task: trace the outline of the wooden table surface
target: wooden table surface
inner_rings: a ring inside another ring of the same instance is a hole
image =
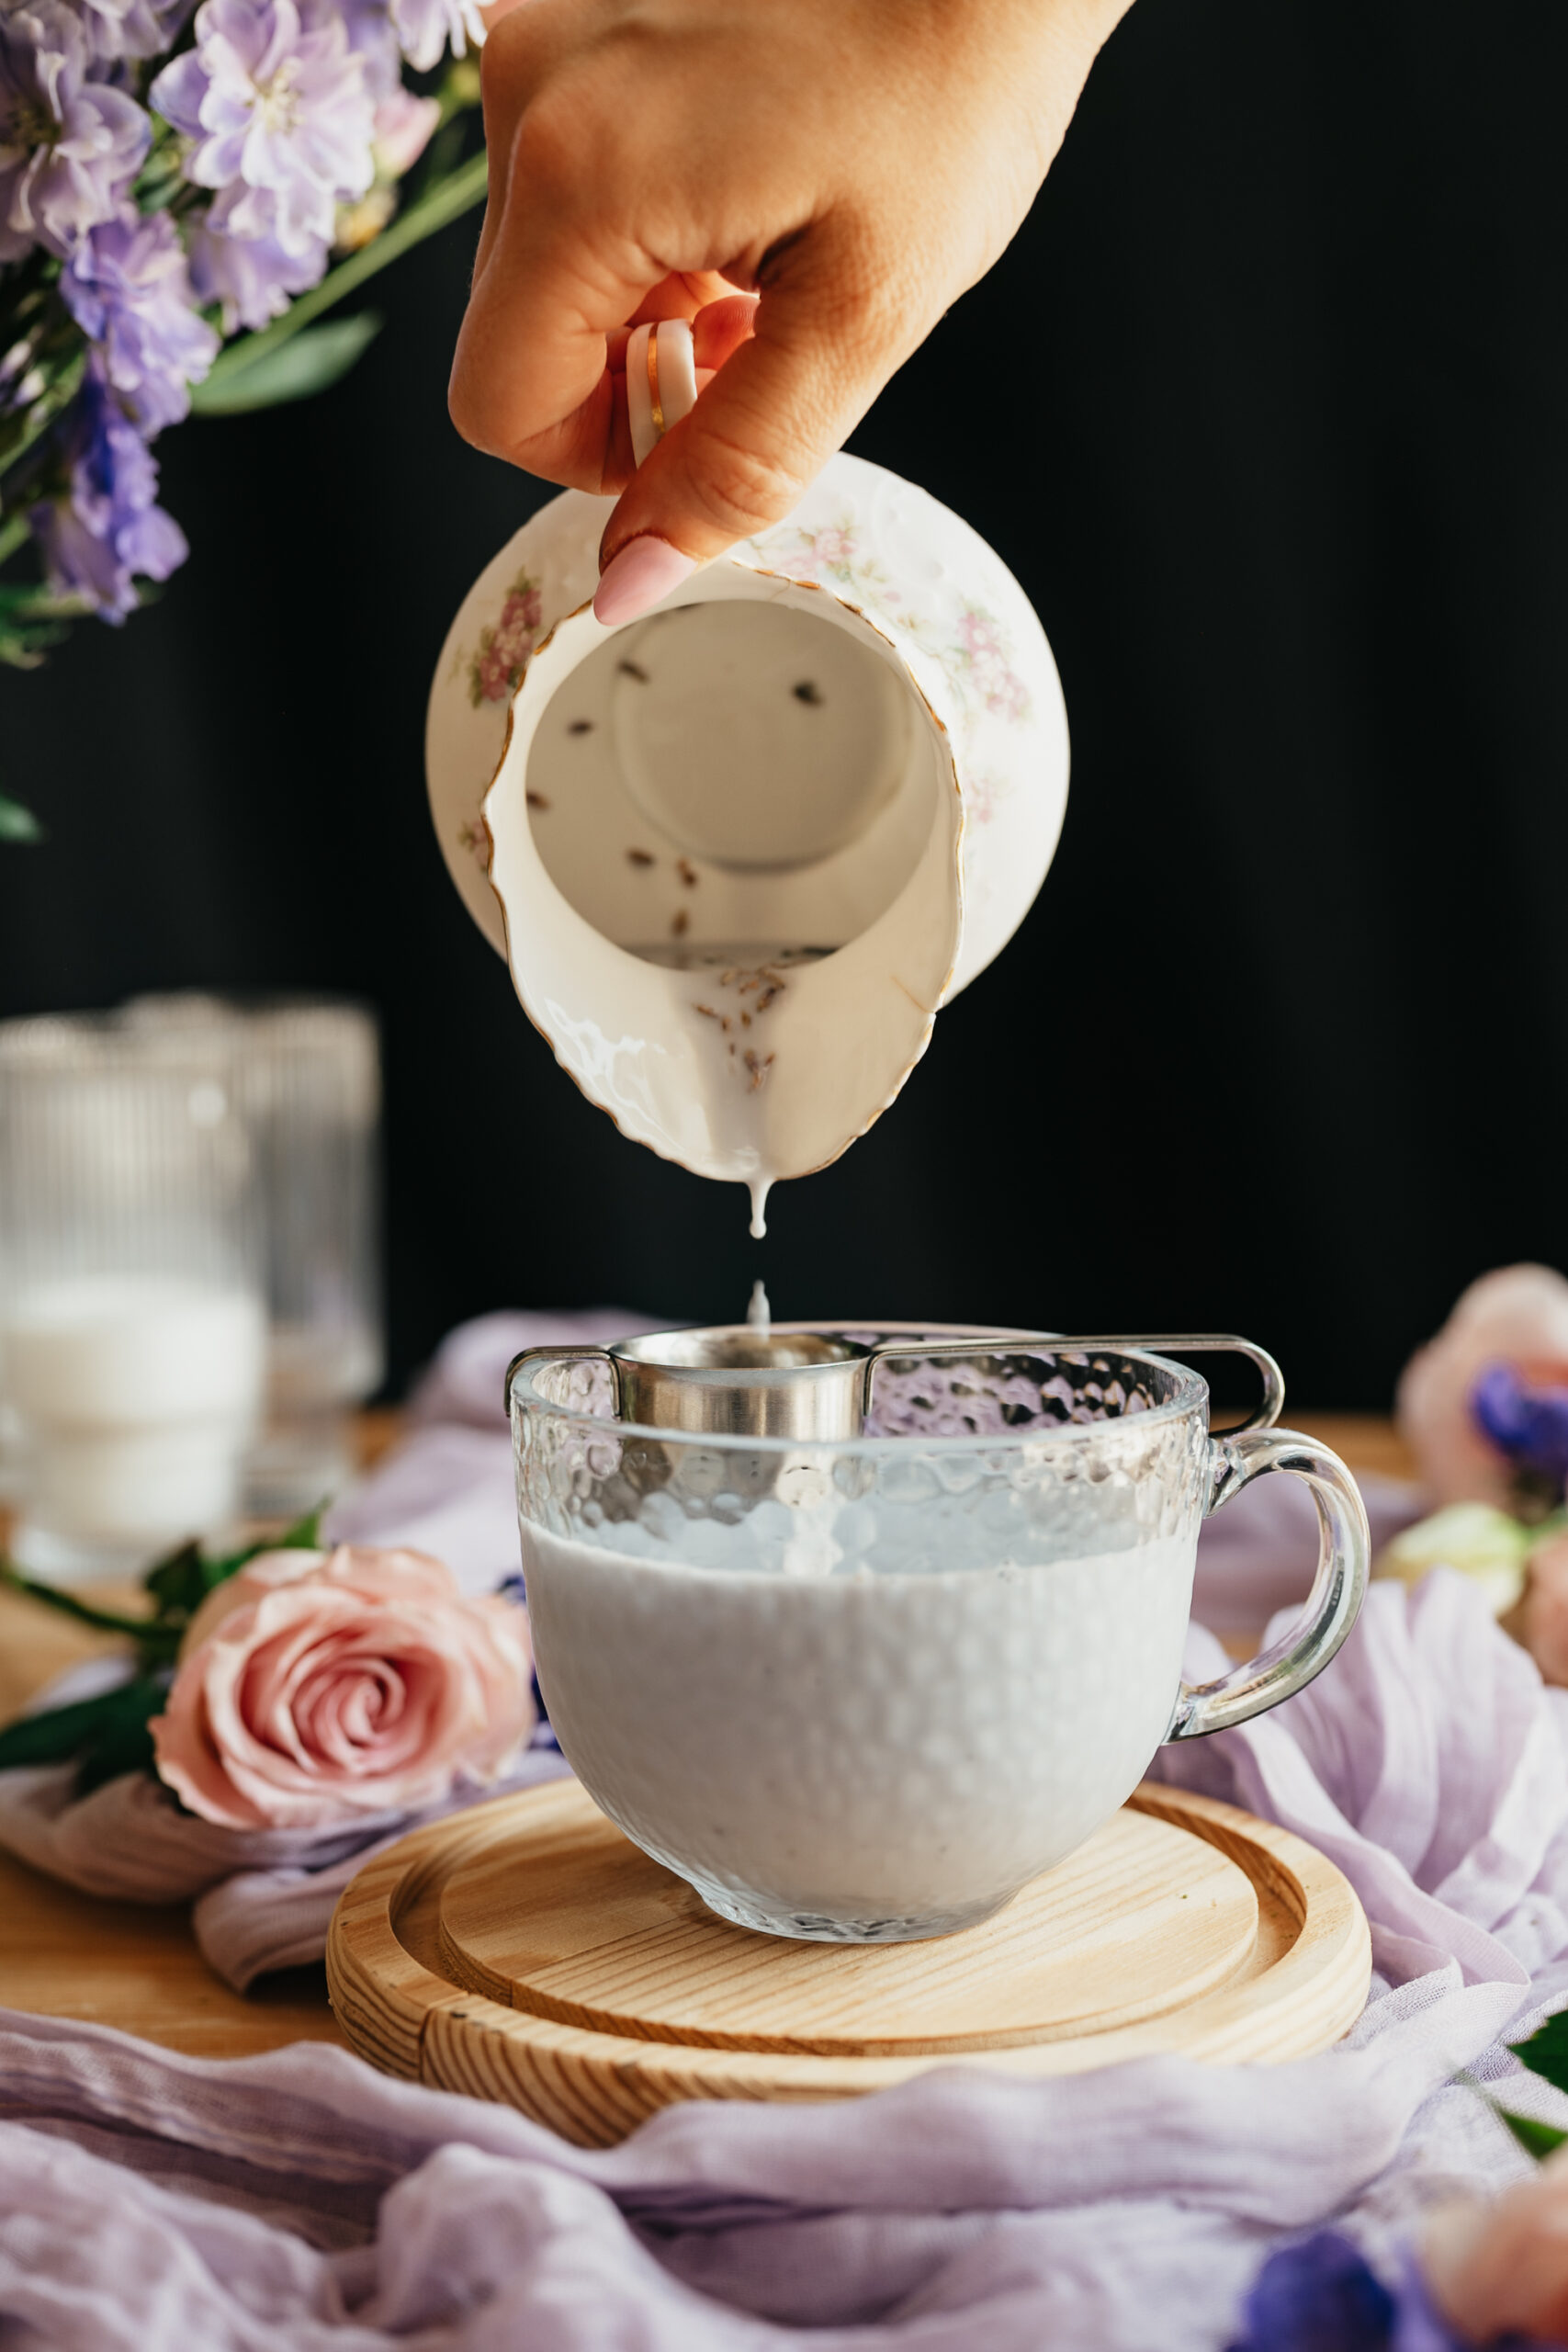
[[[284,1971],[241,1996],[209,1969],[195,1942],[185,1906],[151,1909],[79,1894],[0,1853],[0,2006],[112,2025],[177,2050],[206,2056],[238,2056],[303,2039],[342,2041],[327,2000],[321,1966]],[[0,1590],[0,1722],[16,1713],[30,1693],[67,1666],[117,1645],[15,1594]],[[1292,1424],[1323,1439],[1357,1469],[1407,1476],[1409,1460],[1392,1425],[1376,1416],[1301,1413]],[[394,1434],[391,1416],[364,1417],[364,1456],[370,1460]]]

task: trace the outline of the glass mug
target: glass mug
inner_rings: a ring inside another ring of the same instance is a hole
[[[1210,1436],[1207,1385],[1196,1373],[1145,1351],[976,1341],[964,1358],[881,1371],[864,1435],[832,1442],[648,1430],[615,1419],[615,1375],[602,1355],[532,1350],[508,1377],[524,1563],[539,1683],[561,1748],[591,1795],[640,1848],[688,1881],[719,1917],[771,1935],[849,1942],[898,1941],[947,1934],[981,1921],[1089,1838],[1133,1792],[1159,1745],[1244,1723],[1298,1690],[1330,1660],[1354,1622],[1367,1582],[1370,1534],[1359,1490],[1340,1460],[1310,1438],[1264,1427]],[[1319,1510],[1321,1559],[1302,1621],[1269,1650],[1203,1686],[1183,1683],[1181,1668],[1201,1521],[1258,1476],[1283,1471],[1304,1479]]]

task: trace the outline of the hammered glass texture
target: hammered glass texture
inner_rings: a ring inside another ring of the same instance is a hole
[[[602,1360],[548,1362],[515,1377],[513,1423],[525,1568],[541,1686],[564,1751],[593,1797],[644,1849],[688,1879],[721,1916],[762,1931],[829,1941],[902,1940],[951,1932],[987,1916],[1079,1844],[1129,1794],[1168,1727],[1178,1692],[1198,1529],[1207,1497],[1206,1388],[1195,1375],[1128,1356],[976,1351],[973,1357],[879,1369],[876,1434],[833,1444],[675,1436],[616,1422]]]
[[[784,1573],[807,1553],[840,1555],[844,1567],[906,1574],[1076,1559],[1154,1539],[1195,1537],[1207,1498],[1206,1390],[1197,1376],[1136,1359],[1027,1351],[883,1367],[877,1371],[874,1416],[863,1439],[822,1445],[673,1438],[622,1429],[614,1422],[609,1372],[592,1358],[547,1366],[517,1386],[525,1408],[513,1416],[519,1506],[525,1518],[564,1539],[699,1567]],[[555,1411],[525,1408],[530,1385]]]

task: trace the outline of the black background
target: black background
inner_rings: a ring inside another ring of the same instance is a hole
[[[832,1170],[775,1193],[766,1243],[748,1240],[742,1193],[705,1183],[624,1142],[556,1069],[445,877],[422,800],[423,703],[441,637],[470,579],[547,492],[459,445],[444,395],[476,220],[463,221],[378,282],[387,330],[344,387],[295,410],[187,424],[161,441],[165,498],[194,548],[160,605],[118,632],[85,623],[41,674],[0,673],[0,781],[44,817],[48,846],[0,853],[0,1010],[89,1007],[148,987],[321,987],[367,996],[385,1019],[393,1388],[458,1317],[497,1306],[617,1302],[676,1319],[730,1318],[761,1271],[779,1314],[902,1314],[1077,1326],[1242,1328],[1277,1350],[1301,1401],[1381,1406],[1405,1354],[1483,1267],[1526,1255],[1568,1262],[1568,287],[1563,280],[1568,14],[1551,0],[1140,0],[1099,63],[1061,159],[1014,247],[886,391],[852,446],[929,487],[996,545],[1038,605],[1062,669],[1074,739],[1074,785],[1062,846],[1032,915],[998,964],[939,1019],[931,1049],[890,1114]]]

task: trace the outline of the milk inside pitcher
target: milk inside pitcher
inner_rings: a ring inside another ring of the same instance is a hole
[[[701,1174],[748,1186],[758,1230],[769,1185],[834,1159],[894,1099],[929,1040],[936,1011],[998,951],[1033,899],[1058,837],[1068,774],[1066,717],[1051,650],[1021,588],[984,541],[924,493],[870,465],[838,457],[789,519],[699,571],[647,616],[606,630],[590,610],[607,502],[569,492],[534,517],[476,585],[447,639],[432,698],[428,741],[433,806],[448,862],[475,915],[509,960],[520,1001],[572,1078],[630,1136]]]

